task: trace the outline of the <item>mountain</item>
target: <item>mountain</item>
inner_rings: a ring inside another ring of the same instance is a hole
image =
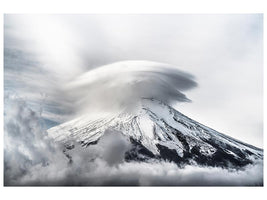
[[[162,160],[166,160],[174,162],[181,166],[189,164],[194,164],[206,166],[218,166],[226,168],[241,168],[248,164],[252,164],[256,160],[263,159],[263,150],[248,144],[242,142],[216,131],[193,120],[179,112],[170,106],[162,102],[155,99],[142,99],[140,108],[135,112],[122,111],[118,113],[108,113],[93,117],[86,115],[80,117],[52,128],[48,130],[48,135],[57,141],[65,144],[66,150],[69,150],[75,147],[70,141],[76,141],[86,148],[90,145],[97,145],[98,140],[103,136],[106,130],[115,130],[120,132],[129,139],[132,145],[131,149],[125,153],[125,160],[129,161],[133,160],[142,161],[149,159]]]

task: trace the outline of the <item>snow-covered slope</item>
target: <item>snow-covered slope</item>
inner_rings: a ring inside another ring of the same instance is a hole
[[[78,142],[85,147],[89,145],[97,145],[97,142],[106,130],[114,130],[119,131],[129,139],[133,146],[131,150],[126,153],[125,158],[127,160],[163,159],[175,162],[180,165],[196,163],[201,165],[231,167],[241,167],[254,162],[255,160],[263,158],[263,151],[251,145],[246,144],[216,131],[201,124],[187,117],[166,104],[154,99],[142,99],[141,105],[137,112],[130,112],[122,111],[118,113],[106,113],[99,115],[85,115],[55,127],[48,130],[48,134],[57,141],[69,145],[70,141],[74,141]]]

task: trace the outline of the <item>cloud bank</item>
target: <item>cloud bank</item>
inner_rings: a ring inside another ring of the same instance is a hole
[[[7,186],[27,186],[49,185],[53,186],[62,185],[87,186],[94,185],[129,185],[148,186],[152,185],[156,186],[160,185],[179,186],[177,185],[188,186],[206,185],[209,186],[235,186],[259,186],[263,185],[263,163],[261,162],[246,166],[243,170],[228,170],[220,168],[216,168],[195,166],[186,166],[180,169],[175,163],[163,161],[148,160],[147,162],[126,162],[124,159],[124,153],[131,148],[130,142],[119,132],[112,130],[108,130],[103,137],[99,140],[97,145],[92,145],[87,148],[83,148],[78,144],[72,143],[76,147],[71,150],[63,152],[63,147],[48,138],[46,132],[40,124],[40,116],[36,113],[30,110],[22,100],[11,99],[10,104],[5,106],[5,109],[14,108],[13,112],[9,112],[5,116],[5,138],[4,161],[4,184]]]

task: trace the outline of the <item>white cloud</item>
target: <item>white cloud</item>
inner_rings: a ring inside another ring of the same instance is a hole
[[[160,63],[145,61],[123,61],[104,66],[91,70],[69,83],[65,87],[65,94],[69,95],[69,98],[72,99],[77,113],[81,110],[86,113],[91,112],[99,112],[117,109],[136,109],[140,100],[143,98],[154,98],[162,101],[168,104],[178,101],[179,102],[188,102],[190,101],[183,92],[192,88],[196,87],[197,83],[193,79],[191,75],[179,70],[174,66]]]

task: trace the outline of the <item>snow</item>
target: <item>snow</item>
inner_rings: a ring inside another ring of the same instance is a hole
[[[216,148],[210,145],[207,141],[211,140],[219,145],[223,144],[231,146],[239,149],[243,152],[247,150],[253,153],[257,157],[261,158],[263,154],[260,150],[252,146],[245,144],[205,126],[189,118],[167,105],[154,99],[142,99],[142,105],[138,111],[134,113],[129,112],[113,113],[105,113],[101,115],[89,116],[85,115],[55,127],[48,130],[49,135],[57,141],[65,143],[70,140],[74,140],[78,142],[89,143],[96,141],[104,134],[107,129],[113,129],[121,132],[128,137],[130,137],[138,141],[155,155],[159,155],[159,150],[157,146],[159,144],[168,148],[176,150],[178,156],[183,157],[186,149],[182,142],[178,138],[176,134],[180,134],[187,141],[190,152],[193,147],[198,147],[200,153],[205,156],[211,156],[216,152]],[[235,156],[238,156],[232,152],[228,150],[226,152]]]

